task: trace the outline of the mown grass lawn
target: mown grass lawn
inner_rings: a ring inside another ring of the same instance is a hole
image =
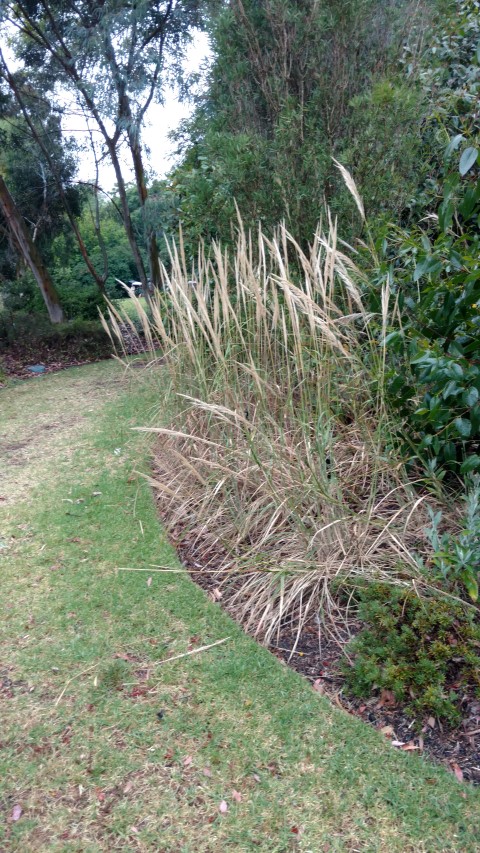
[[[148,424],[162,406],[162,375],[143,370],[125,371],[114,362],[67,371],[0,390],[0,574],[2,615],[0,639],[0,851],[163,851],[188,853],[324,851],[478,851],[479,799],[475,792],[416,755],[398,754],[384,739],[313,692],[305,682],[250,639],[182,573],[158,573],[150,564],[180,568],[175,553],[163,536],[149,488],[134,470],[148,470],[148,445],[130,426]],[[161,661],[228,637],[224,645],[165,664]],[[118,572],[120,566],[148,571]]]

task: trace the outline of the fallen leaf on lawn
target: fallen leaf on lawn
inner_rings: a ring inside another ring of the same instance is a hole
[[[380,731],[384,736],[388,737],[392,737],[394,734],[394,730],[392,726],[388,725],[381,728],[380,727]]]
[[[240,803],[242,801],[242,797],[241,793],[235,790],[233,790],[232,794],[232,798],[238,803]]]
[[[22,814],[22,810],[21,806],[17,804],[13,807],[11,817],[11,821],[15,822],[19,820]]]
[[[423,751],[424,747],[424,741],[423,736],[420,735],[419,738],[419,747],[420,751]]]
[[[150,587],[152,583],[152,577],[149,577],[147,580],[147,587]]]
[[[428,726],[432,729],[435,727],[436,721],[434,717],[432,716],[430,716],[427,721]]]
[[[254,780],[258,783],[262,782],[261,781],[261,779],[259,775],[255,773],[252,774]]]
[[[184,767],[188,767],[192,764],[193,760],[193,757],[189,755],[190,756],[186,756],[183,762]]]
[[[296,826],[292,826],[290,831],[294,834],[299,834],[299,828]]]
[[[98,496],[102,495],[102,492],[100,491],[95,491],[91,494],[94,496]]]
[[[367,706],[363,704],[361,705],[360,705],[358,709],[359,713],[363,713],[366,709]]]
[[[325,693],[325,687],[323,681],[320,679],[316,679],[313,684],[313,689],[317,692],[321,694]]]
[[[209,767],[205,767],[203,770],[203,775],[209,778],[213,777],[212,776],[212,772]]]
[[[225,814],[228,810],[228,805],[225,800],[222,800],[219,805],[219,812],[223,814]]]
[[[395,747],[401,747],[405,746],[405,742],[400,741],[396,740],[392,740],[391,745]]]
[[[459,782],[463,782],[464,778],[464,776],[462,770],[458,764],[454,762],[453,761],[451,765],[454,773],[456,777]]]
[[[126,794],[127,794],[132,790],[133,786],[133,784],[131,780],[129,780],[126,784],[123,789],[123,793]]]
[[[405,744],[402,748],[403,751],[409,751],[418,750],[420,747],[411,742]]]

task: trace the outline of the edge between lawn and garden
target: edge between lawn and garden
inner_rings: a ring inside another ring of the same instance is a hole
[[[382,735],[338,709],[244,632],[192,582],[163,533],[149,486],[135,471],[148,472],[149,444],[143,435],[131,430],[157,418],[162,405],[162,371],[128,371],[109,361],[0,389],[0,549],[2,593],[1,714],[0,849],[28,851],[154,850],[159,851],[330,851],[478,851],[478,792],[420,756],[396,752]]]

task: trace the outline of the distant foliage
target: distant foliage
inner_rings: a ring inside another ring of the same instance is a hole
[[[327,203],[342,218],[344,236],[359,230],[351,201],[332,165],[333,155],[352,167],[373,219],[388,211],[398,212],[409,200],[427,168],[419,156],[421,124],[426,111],[425,96],[415,79],[407,80],[400,65],[406,38],[414,56],[438,4],[434,0],[417,3],[369,0],[319,3],[309,0],[299,3],[282,0],[231,0],[214,19],[211,33],[214,57],[206,94],[180,136],[185,158],[171,179],[180,199],[180,214],[187,238],[193,247],[198,237],[231,239],[231,223],[236,220],[236,200],[245,225],[256,228],[258,221],[271,228],[284,218],[292,233],[305,244],[310,241]]]

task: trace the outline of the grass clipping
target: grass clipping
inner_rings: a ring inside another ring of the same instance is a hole
[[[154,353],[161,349],[170,378],[168,410],[174,412],[170,425],[148,428],[157,433],[156,472],[150,481],[158,492],[162,515],[174,539],[186,541],[198,567],[218,575],[217,585],[230,584],[229,607],[249,631],[270,643],[286,620],[293,620],[299,628],[316,613],[335,622],[345,609],[339,592],[366,578],[413,586],[423,583],[415,554],[425,546],[425,513],[400,460],[383,391],[385,364],[384,334],[392,322],[388,287],[381,294],[382,316],[368,314],[362,300],[359,270],[337,247],[336,227],[331,223],[328,238],[319,230],[307,256],[282,226],[271,240],[260,232],[255,241],[240,228],[236,250],[229,253],[214,243],[208,257],[202,247],[193,270],[187,270],[182,243],[171,247],[170,272],[163,270],[164,288],[145,310],[139,301],[137,307],[145,336]],[[111,307],[110,328],[119,329],[120,322],[134,323]]]

